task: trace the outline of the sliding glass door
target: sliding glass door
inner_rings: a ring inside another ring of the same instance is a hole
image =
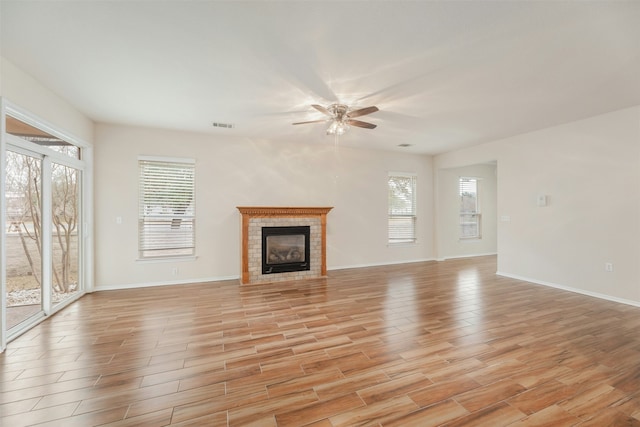
[[[45,317],[60,309],[84,293],[90,272],[87,266],[91,251],[85,235],[89,198],[84,183],[87,177],[87,165],[84,156],[90,157],[90,148],[84,145],[14,107],[7,108],[6,101],[2,101],[2,135],[0,157],[3,161],[1,211],[3,227],[1,239],[0,274],[2,281],[0,328],[0,352],[8,341],[27,330]]]

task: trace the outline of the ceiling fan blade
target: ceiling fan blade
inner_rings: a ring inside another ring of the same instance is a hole
[[[329,116],[333,117],[333,114],[328,110],[325,107],[315,104],[310,105],[317,110]]]
[[[350,125],[363,128],[372,129],[376,128],[378,126],[377,125],[357,120],[350,119],[346,122]]]
[[[328,120],[326,119],[321,119],[323,120],[318,120],[308,121],[292,123],[294,125],[304,124],[315,123],[325,122]]]
[[[352,111],[347,113],[347,117],[351,118],[366,115],[380,110],[375,106],[370,106],[372,107],[368,107]]]

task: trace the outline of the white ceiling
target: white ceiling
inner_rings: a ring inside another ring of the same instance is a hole
[[[346,103],[354,107],[379,106],[380,112],[359,118],[379,125],[375,130],[353,128],[339,140],[345,146],[435,154],[640,104],[640,1],[561,2],[519,1],[254,1],[0,1],[1,55],[55,91],[95,121],[138,125],[305,143],[332,143],[323,123],[293,126],[292,122],[323,118],[310,104]],[[234,123],[234,129],[215,129],[211,122]],[[397,148],[400,143],[412,144],[411,148]]]

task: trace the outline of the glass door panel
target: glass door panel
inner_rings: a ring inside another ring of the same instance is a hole
[[[79,171],[71,167],[53,163],[51,175],[52,207],[52,244],[53,248],[52,259],[52,302],[56,304],[75,295],[79,292],[79,263],[80,245],[78,224],[80,224],[80,208]]]
[[[5,195],[6,207],[6,306],[7,330],[11,330],[22,322],[42,311],[42,162],[40,158],[7,150]]]

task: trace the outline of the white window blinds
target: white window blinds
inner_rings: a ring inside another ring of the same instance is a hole
[[[394,174],[390,174],[388,178],[388,239],[388,243],[410,243],[416,241],[416,175]]]
[[[479,239],[481,236],[481,217],[479,209],[478,188],[478,179],[470,177],[460,177],[459,182],[460,210],[460,239]]]
[[[139,159],[139,258],[152,258],[172,256],[186,256],[195,254],[195,164],[194,160],[173,161]]]

